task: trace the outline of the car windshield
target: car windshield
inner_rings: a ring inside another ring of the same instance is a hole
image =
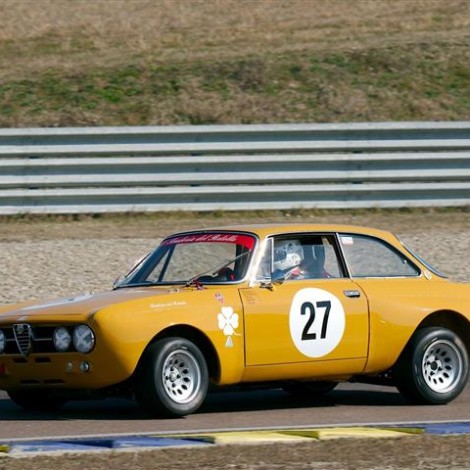
[[[137,268],[133,271],[121,282],[115,287],[129,287],[134,285],[201,284],[236,282],[245,278],[256,240],[254,236],[242,233],[224,232],[198,232],[173,236],[163,240],[159,247]]]

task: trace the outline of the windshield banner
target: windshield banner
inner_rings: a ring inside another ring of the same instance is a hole
[[[193,234],[169,238],[163,241],[162,245],[184,244],[191,243],[227,243],[241,245],[249,249],[253,248],[255,240],[251,236],[242,234],[224,233],[202,233],[200,234]]]

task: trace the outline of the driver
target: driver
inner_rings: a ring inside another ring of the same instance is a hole
[[[303,278],[303,274],[300,267],[303,261],[303,251],[302,246],[299,240],[283,240],[275,242],[273,267],[274,271],[278,270],[282,271],[285,279],[296,279]]]
[[[303,246],[299,240],[294,239],[292,240],[283,240],[275,242],[273,267],[275,271],[281,271],[285,279],[308,279],[329,278],[330,276],[324,267],[325,259],[325,247],[321,244],[307,245]]]

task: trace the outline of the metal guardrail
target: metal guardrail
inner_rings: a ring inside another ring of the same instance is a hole
[[[135,127],[107,128],[0,129],[0,214],[39,213],[90,213],[144,211],[190,211],[315,208],[353,208],[470,205],[470,122],[436,123],[407,123],[289,125],[203,126]]]

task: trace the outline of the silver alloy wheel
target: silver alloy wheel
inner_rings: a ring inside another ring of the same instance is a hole
[[[452,390],[459,382],[463,372],[463,361],[462,356],[458,348],[452,342],[445,340],[438,340],[431,344],[424,352],[422,363],[422,369],[424,380],[431,390],[436,393],[446,393]]]
[[[182,349],[178,349],[169,354],[164,362],[162,372],[162,377],[165,391],[170,399],[179,404],[190,403],[199,391],[201,384],[201,369],[195,357],[189,351]]]

